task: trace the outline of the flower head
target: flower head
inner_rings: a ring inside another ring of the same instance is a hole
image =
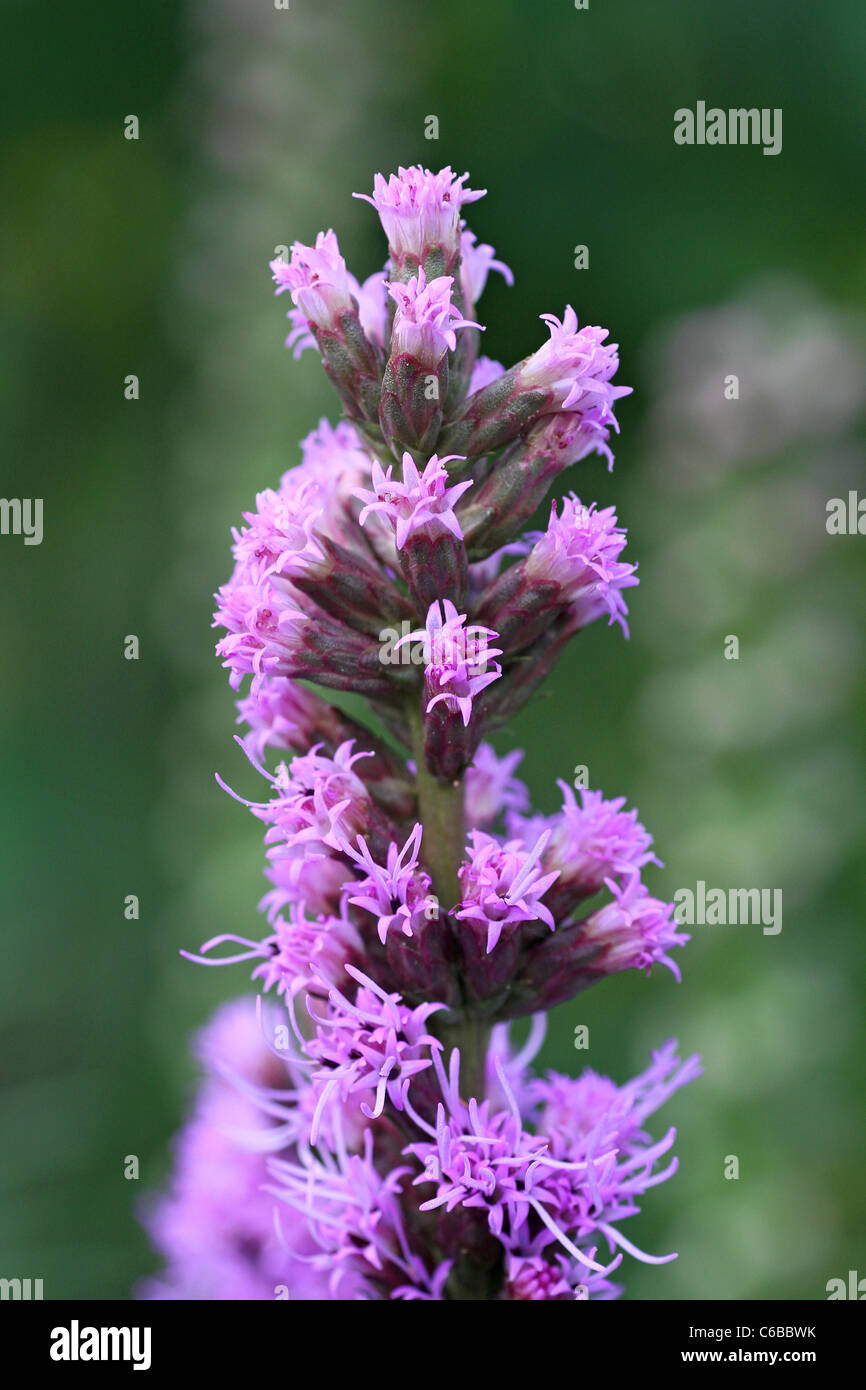
[[[251,805],[252,812],[269,827],[265,836],[271,857],[283,858],[302,863],[306,860],[325,857],[327,850],[339,852],[345,840],[368,828],[371,810],[371,798],[366,784],[354,769],[355,763],[372,755],[363,751],[353,752],[354,740],[348,740],[337,749],[332,757],[322,754],[318,745],[305,755],[295,757],[278,767],[272,780],[274,794],[268,802]]]
[[[601,406],[604,410],[603,423],[612,417],[612,406],[617,399],[631,392],[631,388],[611,385],[611,379],[619,365],[616,345],[604,345],[608,330],[589,326],[579,331],[575,312],[569,304],[561,322],[555,315],[545,314],[540,317],[548,326],[550,336],[548,341],[522,363],[519,372],[519,385],[522,390],[544,390],[554,393],[550,409],[567,411]]]
[[[338,1129],[333,1148],[320,1142],[315,1153],[304,1147],[295,1158],[272,1160],[268,1165],[272,1180],[270,1192],[291,1211],[300,1213],[317,1232],[318,1252],[312,1258],[313,1268],[329,1276],[330,1297],[439,1298],[451,1264],[427,1262],[411,1248],[402,1206],[405,1181],[412,1170],[406,1165],[391,1166],[383,1176],[375,1162],[372,1130],[365,1129],[359,1151],[349,1152]]]
[[[501,675],[501,668],[493,659],[502,652],[488,645],[488,639],[496,639],[497,633],[478,624],[466,626],[466,614],[459,614],[451,600],[444,599],[430,604],[425,628],[410,632],[395,645],[395,649],[403,643],[421,641],[424,647],[425,665],[425,689],[428,696],[426,713],[442,702],[460,712],[464,726],[468,727],[471,718],[473,698]]]
[[[365,504],[359,516],[359,522],[362,526],[370,515],[379,513],[387,517],[394,527],[397,550],[401,550],[412,531],[419,529],[435,517],[459,540],[463,538],[459,523],[453,509],[456,502],[473,483],[470,479],[449,487],[446,464],[457,456],[450,456],[440,459],[434,453],[420,474],[409,452],[403,452],[402,480],[392,479],[393,465],[389,465],[386,473],[375,460],[372,465],[371,489],[358,489],[357,495]]]
[[[343,891],[350,874],[343,856],[326,854],[325,858],[312,855],[308,858],[278,857],[269,858],[265,870],[266,875],[272,886],[259,902],[259,909],[267,914],[268,919],[274,926],[282,913],[295,908],[305,910],[314,916],[330,917],[339,914]]]
[[[296,682],[285,678],[276,677],[260,685],[259,689],[238,702],[238,723],[247,725],[248,732],[243,741],[245,748],[251,756],[260,761],[266,747],[300,750],[308,745],[307,733],[317,714],[317,707],[322,701]]]
[[[456,329],[480,326],[464,318],[452,301],[453,277],[443,276],[427,281],[423,267],[407,283],[396,282],[388,283],[386,289],[396,306],[391,336],[391,357],[405,354],[431,370],[437,367],[445,353],[456,349]]]
[[[589,916],[582,925],[581,943],[601,948],[598,959],[593,961],[593,970],[610,973],[629,968],[649,970],[654,963],[662,963],[680,980],[679,968],[667,953],[672,947],[685,944],[689,939],[688,935],[680,933],[673,918],[675,905],[658,900],[650,894],[636,869],[622,887],[613,879],[604,880],[614,900]]]
[[[440,247],[447,258],[453,257],[460,247],[461,207],[484,196],[484,190],[474,191],[464,187],[468,174],[457,177],[448,166],[435,174],[419,165],[401,168],[386,180],[380,173],[375,176],[373,195],[355,193],[377,209],[387,239],[392,260],[400,266],[407,257],[422,266],[428,252]]]
[[[608,1142],[614,1142],[619,1150],[632,1156],[645,1149],[652,1141],[643,1128],[645,1120],[665,1103],[674,1092],[697,1077],[701,1071],[698,1056],[679,1062],[676,1040],[671,1040],[652,1054],[651,1063],[646,1070],[622,1086],[588,1068],[576,1079],[553,1071],[531,1083],[532,1101],[538,1108],[538,1126],[548,1135],[558,1156],[583,1157],[596,1134],[605,1129]]]
[[[345,261],[340,253],[337,238],[333,230],[318,233],[314,247],[297,242],[292,245],[289,263],[278,257],[269,264],[279,293],[289,291],[294,303],[308,322],[319,328],[332,328],[342,313],[353,310],[352,289]]]
[[[614,457],[609,444],[611,432],[618,432],[618,422],[607,406],[600,403],[576,410],[543,414],[527,433],[527,442],[538,449],[543,449],[558,460],[561,468],[569,467],[592,453],[600,454],[607,460],[608,472],[613,469]]]
[[[379,938],[384,944],[391,929],[410,937],[414,935],[421,919],[426,920],[430,904],[431,879],[418,862],[423,826],[417,824],[401,849],[393,842],[389,845],[385,866],[375,861],[366,842],[359,836],[356,849],[347,844],[345,850],[364,875],[347,885],[348,902],[376,917]]]
[[[306,915],[304,904],[292,904],[286,916],[279,915],[274,922],[274,933],[264,944],[267,950],[266,958],[253,970],[253,978],[261,978],[266,992],[275,986],[278,992],[291,999],[303,991],[317,993],[325,992],[339,980],[348,963],[363,959],[363,946],[356,928],[345,916],[321,915],[312,919]]]
[[[553,930],[554,921],[549,909],[541,900],[558,876],[558,871],[544,872],[540,861],[550,832],[543,834],[530,851],[521,841],[513,840],[502,845],[496,838],[476,829],[470,833],[471,848],[467,850],[467,861],[460,870],[461,902],[454,915],[459,920],[475,921],[487,928],[486,950],[489,954],[495,947],[505,927],[532,921],[540,921]]]
[[[385,271],[376,272],[361,283],[347,270],[346,282],[350,296],[354,299],[361,328],[369,341],[381,349],[384,344],[386,322]],[[293,327],[286,340],[286,346],[292,349],[295,360],[308,348],[316,349],[317,344],[310,327],[310,320],[302,307],[293,307],[286,314]],[[279,266],[286,263],[277,261],[271,264]]]
[[[525,784],[513,774],[523,757],[522,750],[516,749],[500,759],[489,744],[483,743],[478,747],[473,761],[466,773],[466,796],[465,809],[467,822],[472,828],[485,829],[494,824],[504,811],[514,815],[527,811],[529,803],[529,792]]]
[[[444,1106],[439,1107],[435,1137],[410,1145],[406,1151],[418,1160],[424,1171],[413,1180],[415,1184],[435,1183],[436,1193],[421,1204],[422,1212],[444,1207],[448,1213],[458,1206],[481,1210],[493,1235],[513,1238],[527,1218],[531,1202],[532,1177],[548,1147],[547,1140],[524,1131],[518,1117],[508,1110],[491,1115],[486,1101],[481,1105],[474,1099],[448,1116]]]
[[[573,896],[587,897],[599,892],[609,878],[620,880],[650,863],[661,863],[651,851],[652,837],[637,818],[637,811],[625,811],[625,797],[605,799],[600,791],[578,788],[579,803],[572,788],[563,781],[558,781],[563,797],[562,811],[553,817],[535,817],[524,823],[518,815],[511,814],[508,821],[510,833],[520,832],[526,839],[548,829],[549,835],[544,857],[545,868],[558,868],[557,896],[566,891]]]
[[[534,543],[525,560],[526,577],[532,582],[558,584],[562,601],[571,605],[572,621],[581,628],[601,614],[608,613],[610,623],[618,622],[627,635],[627,610],[621,591],[638,583],[635,573],[636,566],[622,562],[619,557],[626,543],[626,531],[620,528],[613,508],[598,510],[594,504],[585,508],[575,494],[570,494],[562,499],[562,512],[557,515],[557,503],[553,502],[547,531],[528,535]]]
[[[676,1044],[673,1040],[655,1054],[647,1071],[622,1087],[588,1070],[575,1080],[551,1072],[534,1089],[541,1106],[537,1124],[550,1139],[551,1165],[541,1174],[537,1189],[553,1225],[527,1248],[527,1253],[537,1254],[556,1239],[552,1227],[579,1244],[603,1235],[612,1250],[618,1247],[646,1263],[664,1263],[676,1256],[650,1256],[637,1249],[618,1229],[618,1223],[639,1211],[636,1199],[677,1172],[675,1157],[659,1172],[658,1163],[670,1152],[676,1132],[672,1128],[657,1142],[643,1130],[643,1121],[677,1089],[700,1074],[699,1058],[693,1056],[681,1064],[676,1055]]]
[[[304,1041],[304,1050],[318,1065],[312,1076],[321,1097],[311,1131],[311,1142],[316,1143],[319,1115],[336,1095],[343,1103],[356,1097],[363,1115],[375,1120],[381,1114],[387,1101],[398,1111],[405,1109],[410,1083],[415,1076],[433,1065],[433,1054],[443,1046],[427,1029],[427,1019],[445,1006],[433,1001],[409,1009],[397,994],[388,994],[368,976],[349,964],[345,972],[361,985],[352,1001],[334,985],[329,991],[325,1012],[308,1003],[317,1030],[313,1038]]]
[[[346,505],[354,488],[369,478],[369,461],[360,448],[354,429],[345,423],[334,428],[324,421],[302,442],[303,462],[283,475],[278,489],[267,489],[256,497],[256,510],[244,514],[245,525],[233,531],[235,566],[231,579],[218,590],[214,625],[228,630],[216,647],[229,670],[232,687],[237,689],[246,674],[254,675],[254,694],[268,675],[292,676],[307,619],[315,608],[294,582],[312,574],[326,575],[329,565],[318,538],[324,534],[358,550],[358,543],[351,530]]]

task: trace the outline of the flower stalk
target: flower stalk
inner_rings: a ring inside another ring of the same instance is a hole
[[[203,1278],[216,1297],[269,1297],[285,1286],[293,1298],[505,1301],[613,1298],[622,1288],[609,1278],[627,1256],[651,1261],[619,1229],[643,1192],[674,1173],[673,1130],[654,1142],[646,1118],[699,1070],[696,1057],[680,1062],[671,1041],[654,1054],[648,1070],[621,1087],[590,1070],[577,1078],[533,1071],[547,1009],[623,969],[677,968],[669,952],[684,943],[670,904],[653,897],[642,878],[653,840],[622,799],[562,785],[561,811],[533,816],[516,749],[501,757],[484,738],[530,699],[572,637],[601,616],[628,635],[624,592],[638,583],[614,509],[584,505],[573,491],[550,503],[545,530],[525,530],[564,473],[594,453],[611,465],[619,358],[604,329],[545,314],[549,341],[509,369],[478,354],[477,305],[490,270],[512,274],[464,223],[462,208],[483,196],[450,171],[414,167],[375,181],[372,196],[388,245],[388,268],[361,282],[348,270],[333,230],[271,265],[278,292],[291,296],[289,346],[318,351],[345,414],[336,427],[324,420],[303,443],[301,462],[258,498],[233,535],[234,571],[217,596],[218,650],[239,698],[242,745],[263,780],[261,800],[244,803],[263,831],[268,889],[260,905],[267,926],[212,938],[188,957],[205,966],[245,962],[262,992],[252,1034],[249,1013],[227,1013],[199,1044],[207,1078],[182,1146],[175,1180],[151,1222],[169,1268],[154,1297],[196,1297]],[[328,689],[364,697],[398,753],[326,702]],[[528,1042],[513,1042],[509,1020],[531,1016]]]

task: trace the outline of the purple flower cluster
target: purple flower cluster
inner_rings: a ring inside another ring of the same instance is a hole
[[[141,1298],[163,1300],[264,1300],[281,1296],[281,1289],[301,1298],[327,1298],[327,1280],[308,1262],[316,1247],[300,1221],[289,1215],[275,1226],[273,1204],[264,1189],[268,1179],[268,1153],[285,1145],[280,1121],[261,1100],[271,1089],[289,1096],[295,1087],[286,1067],[268,1051],[248,1000],[241,999],[222,1006],[197,1040],[196,1052],[205,1071],[190,1118],[176,1145],[175,1168],[168,1192],[145,1203],[142,1217],[155,1247],[166,1261],[165,1271],[139,1288]]]
[[[252,678],[238,705],[242,747],[268,789],[246,807],[265,829],[265,931],[215,936],[190,958],[209,965],[247,962],[262,991],[257,1017],[234,1008],[214,1025],[226,1047],[205,1085],[181,1142],[172,1190],[151,1208],[147,1221],[168,1266],[147,1297],[274,1298],[278,1286],[297,1298],[552,1300],[614,1298],[620,1289],[609,1277],[626,1256],[655,1263],[620,1230],[646,1190],[673,1174],[673,1130],[657,1141],[643,1128],[648,1115],[700,1069],[667,1044],[645,1073],[623,1087],[588,1070],[579,1078],[532,1073],[547,1009],[621,969],[677,968],[669,953],[688,939],[676,930],[672,905],[654,897],[641,876],[656,860],[650,836],[623,799],[565,785],[559,814],[533,816],[515,750],[500,758],[485,737],[521,709],[579,630],[600,616],[627,631],[624,591],[638,583],[614,509],[583,505],[573,492],[551,503],[546,531],[525,530],[560,474],[593,451],[611,462],[618,355],[605,330],[544,314],[549,340],[510,370],[478,355],[477,304],[490,270],[512,274],[463,222],[462,207],[481,198],[447,168],[435,174],[418,166],[375,181],[372,197],[388,243],[387,267],[361,284],[347,268],[333,230],[271,265],[278,292],[291,295],[289,345],[316,348],[344,409],[338,426],[324,422],[303,442],[301,461],[259,497],[234,534],[234,571],[217,596],[218,649],[234,689]],[[366,698],[371,717],[355,717],[327,701],[329,690]],[[529,1040],[519,1048],[509,1035],[511,1019],[532,1018]]]

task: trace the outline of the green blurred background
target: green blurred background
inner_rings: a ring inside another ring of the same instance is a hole
[[[687,885],[782,887],[785,927],[773,938],[756,927],[695,927],[679,987],[666,972],[615,977],[555,1013],[544,1059],[567,1070],[588,1064],[623,1081],[670,1035],[705,1056],[706,1076],[670,1103],[659,1121],[678,1124],[681,1167],[628,1232],[644,1249],[681,1251],[673,1266],[628,1268],[628,1298],[824,1298],[827,1279],[866,1267],[863,1214],[863,537],[826,535],[825,502],[861,485],[864,379],[864,63],[866,12],[861,0],[656,0],[593,0],[585,12],[565,0],[384,3],[230,0],[45,7],[6,0],[6,72],[1,86],[2,496],[44,498],[43,545],[0,537],[2,674],[2,1170],[0,1275],[44,1278],[46,1297],[122,1298],[155,1263],[133,1214],[143,1192],[161,1183],[193,1074],[184,1041],[218,999],[244,991],[246,972],[196,970],[176,954],[220,930],[251,930],[262,885],[259,830],[213,783],[216,768],[243,792],[256,781],[232,742],[233,700],[212,653],[211,592],[229,573],[229,525],[297,456],[297,440],[335,406],[312,353],[293,364],[265,265],[276,246],[334,225],[350,265],[363,279],[384,257],[372,210],[349,196],[402,162],[466,168],[489,196],[470,211],[472,226],[516,271],[511,291],[494,276],[482,300],[486,353],[510,364],[542,341],[537,315],[573,302],[581,321],[609,325],[636,395],[623,403],[616,469],[586,460],[568,480],[585,501],[615,502],[643,580],[631,600],[632,640],[598,625],[582,637],[538,701],[496,739],[501,752],[519,742],[538,809],[556,808],[556,779],[587,763],[591,784],[638,805],[667,866],[651,882],[664,897]],[[783,108],[784,149],[676,147],[672,112],[702,99],[709,105]],[[589,1024],[590,1052],[572,1049],[575,1024]],[[124,920],[125,895],[140,895],[140,920]],[[723,399],[726,374],[740,376],[740,400]],[[126,635],[140,637],[140,660],[123,659]],[[740,661],[723,659],[727,635],[740,637]],[[140,377],[140,400],[123,398],[127,374]],[[140,1180],[124,1179],[125,1156],[140,1157]],[[739,1156],[740,1180],[724,1180],[726,1155]],[[573,268],[577,244],[589,246],[590,269]],[[423,139],[429,114],[439,116],[439,141]],[[139,117],[140,139],[124,139],[126,116]]]

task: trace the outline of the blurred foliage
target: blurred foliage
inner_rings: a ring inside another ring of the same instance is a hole
[[[292,364],[265,267],[274,246],[334,225],[355,273],[366,276],[383,258],[373,216],[349,194],[400,163],[452,164],[489,190],[471,224],[516,271],[514,290],[492,281],[482,304],[488,354],[510,363],[542,340],[537,314],[573,301],[581,320],[609,324],[636,392],[623,406],[615,473],[590,460],[569,481],[587,501],[616,502],[643,579],[632,601],[632,642],[599,626],[583,635],[543,694],[497,742],[520,742],[539,810],[555,808],[555,779],[586,762],[592,784],[637,803],[667,865],[654,882],[666,894],[696,882],[782,886],[786,919],[778,938],[751,928],[695,927],[682,981],[619,976],[555,1013],[544,1059],[567,1070],[586,1063],[625,1080],[668,1035],[706,1056],[706,1076],[661,1114],[679,1127],[680,1176],[653,1197],[630,1235],[647,1248],[682,1252],[673,1266],[629,1269],[628,1297],[822,1297],[827,1279],[863,1263],[862,871],[862,537],[826,537],[824,502],[858,485],[865,247],[862,83],[866,13],[861,3],[600,0],[587,11],[509,0],[365,5],[294,0],[288,12],[222,0],[52,11],[14,0],[4,10],[7,70],[0,97],[3,468],[2,495],[45,498],[44,544],[1,538],[3,921],[0,1272],[44,1278],[47,1297],[121,1297],[153,1262],[133,1215],[142,1191],[160,1182],[192,1074],[184,1040],[217,999],[242,990],[243,974],[192,968],[176,950],[251,922],[262,885],[258,830],[212,782],[215,767],[244,792],[253,780],[231,739],[232,700],[212,653],[210,593],[228,572],[229,528],[256,492],[297,459],[297,441],[334,404],[311,353]],[[672,111],[696,101],[784,109],[784,150],[676,148]],[[741,401],[723,402],[719,381],[740,374]],[[575,1023],[590,1024],[590,1053],[572,1050]],[[125,894],[141,895],[141,921],[123,920]],[[141,1181],[123,1180],[124,1155],[140,1155]],[[723,661],[726,633],[740,635],[741,661]],[[141,660],[122,659],[125,634],[140,635]],[[140,375],[141,400],[123,400],[123,377]],[[740,1181],[723,1180],[724,1156],[740,1156]],[[590,246],[590,270],[574,270],[574,245]],[[440,117],[439,143],[422,138],[429,113]],[[128,113],[142,123],[138,142],[122,138]]]

